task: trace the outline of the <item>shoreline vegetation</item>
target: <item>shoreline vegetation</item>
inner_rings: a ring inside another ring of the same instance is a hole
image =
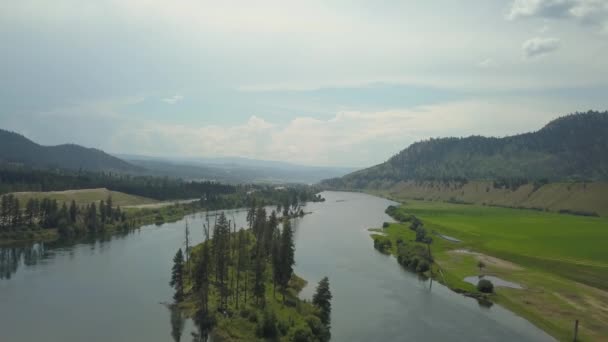
[[[603,253],[602,241],[606,241],[608,233],[605,229],[608,223],[605,218],[565,215],[531,210],[513,209],[408,199],[399,206],[390,206],[386,211],[396,222],[383,224],[383,228],[371,228],[374,247],[381,252],[394,255],[400,264],[410,270],[440,282],[454,291],[477,299],[481,305],[490,305],[495,302],[523,317],[559,340],[572,340],[574,321],[580,320],[579,336],[580,340],[602,340],[608,336],[608,316],[603,308],[608,301],[608,256]],[[495,283],[489,293],[485,293],[487,282],[476,285],[464,281],[467,277],[484,275],[495,277],[521,285],[522,289],[505,287]],[[525,230],[527,238],[522,240],[519,234]]]
[[[99,194],[92,198],[88,196],[82,197],[83,190],[71,192],[75,197],[69,198],[70,192],[63,192],[59,200],[53,193],[39,192],[28,192],[26,197],[19,193],[11,193],[0,196],[0,246],[29,242],[47,242],[63,239],[75,239],[93,234],[129,231],[150,224],[159,224],[178,221],[188,214],[203,211],[245,208],[256,202],[265,205],[276,205],[278,210],[288,217],[301,216],[305,214],[300,204],[310,201],[315,202],[324,200],[311,188],[303,186],[277,187],[258,185],[240,186],[229,192],[209,190],[198,200],[185,203],[175,203],[167,206],[139,207],[114,205],[114,196],[119,195],[119,203],[131,204],[120,200],[131,195],[108,191],[108,198],[99,200]],[[151,203],[144,199],[144,203]]]
[[[330,329],[331,295],[328,278],[321,280],[311,302],[299,299],[298,294],[307,282],[293,273],[295,248],[289,216],[278,217],[274,210],[268,215],[265,208],[253,205],[247,213],[248,228],[237,229],[236,225],[228,220],[222,211],[212,227],[208,217],[204,227],[205,241],[195,246],[189,246],[189,230],[187,224],[185,230],[185,252],[179,249],[174,258],[170,285],[175,289],[174,302],[170,307],[177,323],[172,325],[172,335],[175,341],[180,341],[184,324],[178,323],[186,317],[192,319],[198,329],[195,341],[205,341],[212,335],[214,341],[262,341],[266,340],[307,342],[312,341],[330,341]]]

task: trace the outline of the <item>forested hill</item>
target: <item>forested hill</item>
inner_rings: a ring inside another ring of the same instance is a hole
[[[19,134],[0,129],[0,163],[13,163],[38,168],[55,168],[76,170],[80,169],[97,172],[102,171],[129,172],[137,172],[142,170],[142,168],[128,163],[118,158],[112,156],[100,150],[91,148],[86,148],[78,145],[68,144],[53,146],[43,146],[36,143]]]
[[[531,181],[546,180],[550,181],[567,180],[608,180],[608,112],[591,112],[575,113],[557,119],[549,123],[539,131],[501,138],[474,136],[463,138],[440,138],[414,143],[391,158],[387,162],[337,178],[327,180],[322,182],[324,186],[335,188],[364,188],[372,186],[390,185],[401,181],[416,180],[523,180]]]

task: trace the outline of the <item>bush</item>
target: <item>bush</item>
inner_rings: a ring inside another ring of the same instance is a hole
[[[390,224],[388,222],[384,222],[382,226],[384,228],[388,228]]]
[[[280,320],[277,324],[277,327],[281,335],[285,336],[288,332],[290,327],[290,324],[284,320]]]
[[[271,339],[277,336],[278,332],[276,322],[277,320],[274,312],[265,311],[263,315],[263,320],[258,324],[257,331],[258,336]]]
[[[430,267],[429,263],[425,260],[420,260],[416,268],[416,272],[421,273],[428,271],[430,268]]]
[[[494,287],[492,282],[486,279],[480,279],[477,285],[477,289],[481,292],[486,293],[493,293],[493,291]]]
[[[388,252],[392,246],[391,240],[389,238],[382,236],[374,236],[374,247],[381,252],[385,253],[389,253]]]
[[[255,311],[251,311],[253,312],[250,312],[249,317],[249,321],[253,323],[257,323],[259,320],[257,313]]]
[[[296,342],[305,342],[314,341],[314,336],[309,326],[307,325],[300,324],[294,328],[292,335],[290,340]]]

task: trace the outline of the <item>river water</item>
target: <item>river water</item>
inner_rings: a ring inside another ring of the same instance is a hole
[[[172,258],[178,248],[184,246],[184,220],[157,226],[147,226],[126,234],[65,246],[54,244],[37,244],[14,248],[0,248],[0,341],[172,341],[170,312],[163,303],[171,301],[172,291],[168,285]],[[375,252],[367,228],[381,226],[382,222],[391,220],[383,210],[393,202],[366,194],[338,192],[323,192],[326,202],[308,204],[305,210],[313,213],[294,220],[296,243],[296,273],[309,281],[301,296],[311,298],[316,283],[325,275],[329,276],[333,294],[332,341],[552,341],[551,337],[516,315],[496,305],[490,308],[480,307],[475,300],[461,296],[436,283],[420,280],[416,275],[402,269],[394,258]],[[194,243],[203,240],[202,224],[204,219],[202,214],[187,216]],[[228,218],[244,227],[246,211],[226,211]],[[182,334],[182,341],[189,340],[194,327],[187,321]]]

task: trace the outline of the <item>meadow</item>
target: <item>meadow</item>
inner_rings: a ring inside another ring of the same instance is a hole
[[[60,205],[63,203],[69,204],[73,199],[77,205],[87,205],[93,202],[105,201],[110,195],[114,205],[123,206],[129,206],[151,204],[159,202],[153,199],[127,194],[122,192],[112,191],[105,188],[95,188],[93,189],[83,189],[59,191],[39,192],[14,192],[13,194],[18,198],[21,203],[24,203],[31,198],[43,199],[44,198],[54,199],[58,201]]]
[[[513,209],[429,201],[408,201],[398,208],[400,212],[420,218],[433,239],[431,248],[435,261],[436,278],[455,290],[475,292],[475,287],[463,281],[465,277],[483,273],[521,284],[523,289],[497,287],[492,299],[524,317],[560,340],[572,339],[573,323],[578,318],[581,322],[580,337],[584,340],[605,340],[608,336],[608,252],[606,245],[608,239],[608,218],[578,216],[531,210]],[[393,223],[383,230],[391,239],[410,241],[416,236],[407,223]],[[445,235],[461,240],[455,243],[440,236]],[[482,271],[477,266],[481,259],[487,265]]]

